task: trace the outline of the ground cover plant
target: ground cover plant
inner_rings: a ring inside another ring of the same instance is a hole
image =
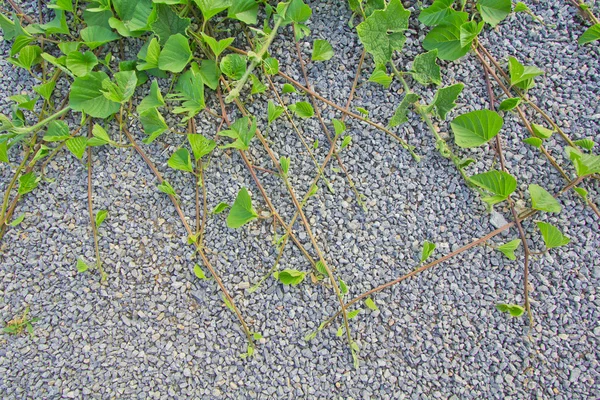
[[[592,184],[600,178],[600,160],[593,140],[584,136],[570,138],[552,116],[526,94],[544,73],[541,66],[523,64],[519,53],[500,61],[478,39],[479,34],[500,24],[512,12],[528,13],[532,23],[543,23],[525,4],[502,0],[460,1],[436,0],[410,11],[401,0],[349,0],[348,6],[355,14],[350,21],[364,48],[347,103],[341,106],[320,95],[313,87],[306,71],[306,63],[327,62],[335,54],[328,40],[312,38],[307,24],[313,10],[301,0],[274,2],[251,0],[104,0],[85,2],[57,0],[47,3],[48,13],[40,16],[25,15],[14,1],[0,16],[4,39],[12,42],[8,62],[29,72],[39,83],[24,94],[13,94],[13,114],[1,117],[0,161],[15,172],[3,196],[0,212],[0,241],[7,229],[17,229],[26,216],[18,213],[19,200],[40,186],[54,183],[43,173],[50,160],[70,155],[86,162],[89,221],[95,247],[95,261],[78,257],[73,266],[79,273],[96,273],[102,283],[111,277],[111,269],[103,264],[99,243],[102,239],[102,224],[112,216],[94,206],[92,159],[102,146],[112,146],[142,157],[159,182],[147,190],[158,190],[170,198],[184,228],[187,243],[195,248],[198,261],[189,267],[198,279],[212,279],[222,293],[224,304],[235,314],[249,343],[242,356],[252,356],[262,335],[252,328],[210,259],[210,239],[204,234],[208,221],[225,213],[227,226],[238,230],[263,221],[270,223],[270,238],[278,256],[270,271],[247,291],[258,291],[265,280],[274,278],[284,285],[322,284],[339,309],[315,331],[306,333],[305,340],[313,340],[330,325],[337,322],[334,332],[346,340],[354,365],[360,364],[360,350],[351,331],[353,320],[360,318],[361,307],[377,310],[376,294],[510,230],[514,237],[495,248],[510,260],[523,259],[523,305],[508,298],[496,308],[514,318],[526,314],[531,327],[535,322],[529,294],[529,268],[554,248],[570,244],[560,227],[541,221],[534,221],[542,240],[533,242],[522,226],[540,213],[561,213],[560,195],[571,190],[600,218]],[[353,293],[352,282],[344,282],[336,273],[337,266],[323,250],[304,207],[321,191],[334,191],[327,176],[334,162],[364,213],[369,213],[365,198],[343,163],[344,150],[353,144],[346,124],[367,124],[386,133],[397,150],[409,152],[416,164],[420,161],[419,149],[405,129],[409,113],[419,115],[440,154],[491,211],[496,207],[507,207],[513,219],[490,233],[436,259],[436,244],[425,240],[413,271],[363,293]],[[534,146],[564,178],[564,188],[553,193],[535,182],[528,182],[527,203],[519,204],[516,192],[520,177],[512,175],[506,166],[503,148],[503,124],[509,118],[517,118],[523,126],[523,146]],[[431,100],[419,95],[421,86],[441,86],[445,63],[458,60],[470,52],[479,60],[486,82],[488,109],[456,111],[461,94],[472,82],[461,82],[439,88]],[[254,187],[241,187],[232,205],[224,202],[209,206],[205,180],[217,148],[239,159],[253,179]],[[368,83],[386,91],[394,81],[403,87],[404,97],[385,126],[369,119],[369,110],[352,104],[353,94],[367,65],[372,69]],[[317,171],[309,187],[293,187],[294,154],[283,154],[269,137],[290,133],[277,130],[277,119],[288,119]],[[163,160],[170,169],[191,177],[196,195],[195,215],[186,215],[175,187],[164,176],[159,162],[147,156],[147,146],[156,146],[169,135],[179,138],[180,146]],[[271,56],[269,48],[283,30],[291,30],[303,83],[280,70],[281,61]],[[422,42],[423,52],[410,59],[402,51],[411,17],[430,27]],[[275,207],[263,180],[275,177],[296,211],[288,222]],[[600,37],[597,18],[586,4],[573,2],[592,25],[579,36],[582,47]],[[469,149],[491,148],[494,162],[490,171],[474,174],[469,169],[476,161]],[[329,142],[310,144],[302,134],[301,120],[316,118]],[[305,270],[279,268],[290,240],[307,261]],[[567,163],[561,163],[545,144],[554,135],[560,140]],[[253,161],[251,149],[262,151],[272,163],[261,167]],[[252,103],[257,95],[268,96],[268,106],[257,112]],[[55,90],[58,85],[70,85],[68,98],[58,99]],[[199,126],[199,114],[216,122],[217,129]],[[141,144],[132,133],[132,126],[140,126],[146,134]],[[301,44],[312,43],[311,60],[303,59]],[[137,48],[136,59],[125,59],[123,46]],[[334,111],[336,119],[323,116],[323,105]],[[327,156],[319,160],[316,149],[326,145]],[[452,110],[459,112],[450,122],[446,118]],[[144,97],[136,105],[133,100],[136,92]],[[20,326],[32,327],[24,315]]]

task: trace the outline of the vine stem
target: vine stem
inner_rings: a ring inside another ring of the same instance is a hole
[[[533,327],[534,320],[530,305],[529,294],[529,266],[531,254],[525,233],[516,211],[513,200],[510,195],[506,198],[519,234],[524,250],[524,269],[523,280],[524,306],[529,318],[530,328]],[[489,99],[489,108],[491,111],[495,111],[495,97],[491,83],[489,74],[487,69],[483,68]],[[502,146],[501,134],[497,134],[495,140],[496,145],[495,147],[500,163],[502,171],[507,172]]]
[[[60,110],[44,119],[34,125],[27,127],[19,128],[21,127],[11,129],[14,133],[25,134],[37,131],[45,126],[50,122],[66,114],[71,110],[71,106],[66,106]]]
[[[88,146],[87,151],[87,156],[88,196],[88,209],[93,237],[96,257],[96,266],[101,276],[101,282],[106,282],[107,276],[103,268],[99,250],[99,242],[97,226],[96,226],[93,208],[93,184],[92,175],[93,171],[92,154],[92,148]],[[91,117],[88,121],[88,138],[92,137],[92,120]]]
[[[594,15],[590,7],[586,5],[583,1],[571,0],[567,1],[577,7],[583,15],[589,19],[592,24],[600,24],[600,20]]]
[[[206,266],[220,288],[228,302],[241,324],[244,332],[249,342],[249,346],[254,347],[253,337],[246,322],[231,296],[205,253],[203,248],[197,243],[194,243],[197,252],[202,259],[205,266]],[[132,146],[150,168],[156,177],[159,183],[163,183],[164,179],[162,175],[158,170],[155,165],[137,143],[125,125],[123,125],[123,131],[129,140]],[[182,210],[175,196],[170,194],[168,196],[173,204],[188,235],[188,236],[192,236],[194,232],[192,230],[186,219],[185,215]],[[121,123],[123,121],[119,121],[117,116],[117,122]]]

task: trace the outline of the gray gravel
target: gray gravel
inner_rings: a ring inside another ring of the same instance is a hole
[[[355,398],[600,398],[598,287],[600,283],[598,220],[570,193],[561,198],[563,213],[538,217],[555,224],[572,240],[569,245],[535,257],[531,268],[532,302],[536,322],[529,341],[526,319],[512,319],[494,309],[497,302],[522,303],[522,249],[518,250],[519,261],[511,262],[489,247],[478,247],[374,297],[380,311],[364,310],[351,324],[360,349],[360,370],[354,371],[346,343],[335,335],[335,325],[307,344],[302,338],[338,309],[331,290],[308,282],[290,289],[270,279],[254,294],[245,290],[271,268],[276,256],[269,221],[256,222],[236,231],[226,228],[224,215],[209,218],[206,235],[209,256],[253,329],[264,335],[253,359],[241,360],[246,344],[235,316],[224,306],[214,281],[197,281],[191,270],[199,261],[185,243],[184,230],[168,198],[154,189],[156,179],[137,153],[105,148],[94,150],[94,208],[109,210],[110,216],[101,228],[100,249],[109,280],[101,286],[95,273],[76,274],[75,258],[95,259],[87,214],[87,172],[83,164],[64,151],[48,167],[48,177],[57,179],[28,194],[15,211],[27,215],[20,227],[10,229],[0,245],[0,320],[8,321],[29,305],[33,316],[41,318],[35,325],[35,337],[0,335],[0,397],[8,399],[75,398]],[[369,212],[362,212],[342,174],[327,170],[336,193],[321,189],[305,208],[326,257],[356,295],[414,269],[423,239],[437,243],[436,258],[494,230],[493,219],[511,219],[508,210],[498,206],[493,218],[451,165],[437,154],[432,137],[415,116],[398,131],[424,156],[419,165],[385,134],[348,119],[353,144],[341,155],[360,193],[365,194]],[[566,1],[528,2],[534,12],[556,28],[532,24],[528,15],[513,16],[481,39],[499,59],[514,55],[547,71],[530,95],[548,110],[573,138],[592,137],[600,144],[599,43],[579,48],[575,43],[585,26]],[[354,32],[345,24],[350,16],[343,1],[329,1],[313,5],[312,37],[330,39],[337,55],[329,62],[309,65],[309,75],[318,92],[342,105],[346,102],[361,49]],[[526,134],[514,116],[507,115],[503,135],[508,168],[520,180],[515,199],[527,199],[527,184],[536,183],[556,192],[565,182],[537,152],[519,142]],[[251,188],[257,207],[266,208],[238,155],[217,150],[206,175],[210,208],[222,201],[232,202],[240,186]],[[459,107],[448,116],[487,106],[482,69],[473,55],[455,63],[444,63],[443,83],[466,82]],[[302,195],[316,172],[290,127],[282,118],[266,131],[279,155],[292,155],[292,183]],[[192,180],[167,169],[165,160],[182,139],[167,135],[145,148],[181,196],[181,204],[194,225],[195,206]],[[397,83],[388,91],[366,82],[360,86],[352,106],[368,108],[371,119],[386,123],[403,96]],[[1,59],[1,92],[15,95],[36,83]],[[277,178],[260,174],[284,220],[290,220],[294,210]],[[287,73],[300,79],[288,31],[285,39],[277,40],[272,51]],[[405,54],[397,61],[403,66],[422,50],[417,42],[427,32],[413,20]],[[326,154],[326,139],[315,120],[297,122],[310,142],[320,140],[319,158]],[[482,172],[492,166],[492,147],[460,153],[478,158],[468,173]],[[309,268],[297,249],[288,246],[281,268]],[[540,249],[541,240],[531,221],[525,224],[532,249]],[[0,164],[0,192],[14,172],[5,164]],[[272,167],[257,145],[251,152],[257,165]],[[252,111],[263,119],[267,97],[259,96]],[[214,120],[197,118],[199,130],[214,133]],[[562,161],[560,138],[548,147]],[[496,244],[518,237],[514,230],[492,241]],[[598,181],[586,186],[592,196],[600,196]],[[373,63],[366,61],[361,82],[367,80]],[[325,118],[341,117],[330,109],[323,110]],[[434,90],[428,87],[419,93],[431,99]],[[307,242],[306,234],[297,224],[300,240]],[[300,101],[301,95],[288,95],[286,101]],[[7,99],[2,96],[3,113],[8,111]],[[302,45],[308,60],[311,45]],[[134,135],[144,137],[134,122]],[[6,56],[9,46],[2,43],[2,54]]]

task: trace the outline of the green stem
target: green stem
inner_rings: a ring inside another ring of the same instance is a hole
[[[25,134],[33,132],[38,130],[42,128],[50,122],[62,116],[71,111],[71,107],[67,106],[34,125],[27,127],[20,127],[11,129],[14,133]]]

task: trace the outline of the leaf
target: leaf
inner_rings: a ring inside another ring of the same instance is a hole
[[[178,79],[174,94],[168,95],[168,97],[175,100],[182,101],[181,106],[175,107],[173,111],[175,114],[186,113],[188,114],[183,120],[184,123],[205,108],[204,83],[201,77],[200,70],[196,62],[193,62],[189,70],[182,74]]]
[[[158,58],[158,68],[162,70],[178,73],[182,71],[186,67],[192,56],[187,38],[183,35],[178,33],[169,37],[169,38],[162,49]]]
[[[149,22],[150,17],[153,11],[153,4],[151,0],[139,0],[135,1],[127,0],[111,0],[113,6],[119,19],[115,18],[110,18],[109,23],[123,36],[132,36],[137,37],[148,31],[150,29]]]
[[[194,0],[200,9],[205,20],[209,20],[215,15],[225,10],[231,6],[231,0]]]
[[[48,125],[47,131],[43,138],[44,141],[51,142],[63,141],[68,139],[71,137],[68,125],[64,121],[58,120],[54,120],[56,121],[51,121]]]
[[[311,104],[307,102],[303,101],[302,102],[298,102],[289,106],[288,105],[288,109],[292,111],[298,116],[302,118],[309,118],[313,116],[314,114],[314,110]]]
[[[225,210],[230,207],[230,205],[224,202],[220,202],[212,211],[211,213],[214,214],[219,214],[221,213]]]
[[[23,195],[28,193],[35,189],[38,185],[40,178],[36,176],[34,172],[29,172],[29,173],[22,175],[19,179],[18,195]]]
[[[515,239],[500,246],[495,249],[503,253],[508,259],[512,260],[516,260],[516,255],[515,257],[514,251],[519,247],[521,243],[521,239]]]
[[[545,139],[549,138],[554,132],[555,131],[546,128],[540,125],[538,125],[533,123],[532,122],[531,127],[535,135],[540,138]]]
[[[521,101],[522,102],[521,98],[510,98],[503,100],[498,108],[502,111],[508,111],[513,109],[520,105]]]
[[[343,334],[343,330],[342,326],[339,326],[337,331],[336,334],[337,337],[341,337]]]
[[[80,137],[74,137],[69,139],[65,142],[67,147],[78,159],[82,159],[82,158],[87,146],[87,138],[79,136]]]
[[[345,295],[349,292],[347,284],[340,278],[339,280],[339,284],[342,295]]]
[[[487,142],[497,135],[503,126],[503,120],[496,112],[488,110],[476,110],[456,117],[451,123],[451,127],[454,133],[456,142],[459,147],[466,148],[470,148],[479,146]]]
[[[370,82],[378,83],[387,89],[391,84],[393,80],[391,76],[387,74],[384,66],[379,66],[381,67],[376,67],[371,75],[368,80]]]
[[[290,158],[288,157],[282,156],[280,159],[280,166],[282,170],[284,175],[287,175],[290,165]]]
[[[251,119],[247,116],[237,120],[230,126],[230,130],[220,131],[218,135],[237,139],[232,143],[222,146],[222,148],[235,148],[239,150],[248,150],[251,139],[255,136],[257,126],[255,117]],[[251,126],[248,125],[251,121]]]
[[[223,73],[230,78],[234,80],[238,80],[242,78],[246,70],[246,59],[238,54],[228,54],[221,60],[220,64],[220,68]]]
[[[444,21],[453,11],[451,7],[455,0],[435,0],[432,5],[422,10],[419,15],[418,20],[427,26],[434,26],[438,25]]]
[[[341,149],[343,149],[348,146],[351,142],[351,136],[345,136],[341,144]]]
[[[444,23],[435,27],[428,33],[423,41],[423,47],[427,50],[438,49],[438,57],[443,60],[454,61],[464,56],[470,50],[470,45],[464,46],[461,43],[461,26],[467,21],[467,14],[460,12],[453,12],[445,18]]]
[[[193,269],[193,271],[196,277],[199,279],[205,280],[208,279],[201,267],[197,264],[196,264]]]
[[[26,46],[22,48],[19,52],[18,59],[18,65],[27,70],[31,70],[31,67],[39,62],[42,51],[40,47],[36,45],[32,46]]]
[[[590,138],[583,138],[585,139],[580,139],[573,142],[578,146],[587,150],[592,150],[595,145],[595,142]]]
[[[157,80],[153,80],[150,87],[150,91],[147,96],[145,96],[137,107],[137,113],[141,114],[150,109],[159,107],[164,106],[165,102],[159,88]]]
[[[537,147],[535,148],[540,148],[542,144],[542,140],[536,137],[532,137],[524,139],[523,138],[523,142],[532,146]]]
[[[74,110],[84,112],[92,117],[104,119],[119,111],[120,107],[119,103],[107,99],[102,92],[103,87],[102,82],[109,77],[103,72],[91,72],[85,76],[76,78],[71,86],[69,98],[69,104]]]
[[[292,285],[294,286],[300,284],[305,278],[306,274],[307,273],[292,269],[284,269],[286,270],[279,271],[274,273],[275,278],[277,279],[282,283],[286,285]]]
[[[516,13],[521,12],[529,12],[531,11],[529,7],[525,4],[522,2],[517,2],[514,7],[514,10],[512,10]]]
[[[364,302],[367,307],[371,310],[373,311],[377,311],[378,309],[378,308],[374,301],[369,297]]]
[[[96,213],[95,220],[95,224],[96,228],[100,227],[101,225],[108,216],[108,211],[106,210],[100,210]]]
[[[257,94],[263,93],[265,92],[267,88],[265,84],[263,84],[257,76],[253,74],[251,74],[252,86],[251,93],[252,95]]]
[[[228,18],[232,19],[236,19],[250,25],[256,24],[257,20],[258,10],[258,3],[254,0],[235,0],[232,4],[228,11]]]
[[[343,121],[336,119],[332,119],[332,123],[334,127],[334,129],[336,136],[341,134],[342,133],[347,130],[346,126]]]
[[[528,190],[531,196],[532,206],[533,209],[553,213],[559,213],[562,208],[559,202],[548,192],[542,187],[536,184],[529,184]]]
[[[257,212],[253,209],[250,196],[246,188],[241,188],[238,193],[234,203],[232,206],[227,219],[227,226],[230,228],[238,228],[251,221],[257,218],[258,216]]]
[[[215,61],[211,60],[202,60],[199,70],[199,73],[205,85],[214,90],[216,90],[218,85],[219,79],[221,72]]]
[[[361,309],[358,309],[348,312],[347,317],[349,320],[355,318],[361,311]]]
[[[385,9],[375,11],[356,27],[358,35],[366,51],[372,55],[376,64],[385,64],[391,60],[392,54],[395,51],[401,50],[405,42],[406,38],[403,33],[408,27],[410,11],[405,10],[400,0],[391,0]]]
[[[474,40],[479,34],[482,30],[484,26],[484,22],[477,23],[476,21],[468,21],[460,26],[460,45],[463,47],[470,46]]]
[[[512,4],[511,0],[478,0],[477,4],[477,8],[481,15],[482,19],[493,27],[494,27],[503,20],[510,14],[512,8]]]
[[[193,167],[190,155],[187,149],[181,148],[172,154],[170,158],[167,163],[169,167],[174,168],[172,169],[179,170],[189,172],[193,172]]]
[[[142,141],[146,144],[149,144],[166,131],[169,129],[163,117],[156,108],[151,108],[140,114],[140,121],[142,125],[144,132],[149,136]]]
[[[155,8],[153,12],[154,16],[153,22],[150,25],[153,32],[159,37],[161,45],[164,45],[170,36],[177,34],[185,35],[187,29],[190,25],[190,18],[181,18],[174,12],[172,8],[167,5],[161,4],[155,4]]]
[[[187,137],[193,152],[195,160],[200,160],[204,156],[210,154],[216,146],[216,142],[212,139],[208,139],[201,134],[197,133],[198,134],[188,134]]]
[[[567,244],[571,241],[568,237],[564,236],[560,230],[552,225],[551,224],[539,221],[535,221],[541,233],[547,249],[550,249],[562,246]]]
[[[534,66],[525,66],[519,62],[516,58],[510,56],[508,62],[508,66],[510,77],[510,81],[511,85],[516,85],[524,89],[528,89],[534,86],[532,79],[545,73],[544,71]]]
[[[25,214],[24,213],[14,219],[9,223],[6,224],[10,226],[12,227],[15,227],[19,225],[24,219],[25,218]]]
[[[431,51],[417,55],[414,60],[412,68],[412,75],[415,80],[424,85],[427,85],[433,83],[437,85],[441,84],[440,68],[436,62],[438,51],[435,49]]]
[[[581,45],[595,41],[600,39],[600,24],[595,24],[590,27],[582,34],[578,40],[578,44]]]
[[[317,39],[313,42],[313,49],[311,59],[313,61],[326,61],[331,59],[334,55],[333,47],[331,45],[327,40]]]
[[[312,10],[309,6],[305,4],[303,0],[291,0],[287,9],[285,13],[284,20],[282,25],[286,25],[294,22],[297,24],[301,24],[305,22],[309,19],[312,14]],[[279,3],[277,9],[277,14],[282,16],[285,5],[283,3]]]
[[[283,94],[290,93],[295,93],[297,92],[294,86],[290,85],[292,84],[284,84],[282,88],[282,92]]]
[[[589,154],[585,154],[581,152],[575,148],[568,146],[565,149],[568,156],[575,168],[578,176],[582,177],[588,175],[595,173],[600,173],[600,156],[596,155]]]
[[[269,125],[275,120],[284,112],[285,108],[281,106],[276,106],[272,100],[270,100],[269,99],[267,113],[268,111],[268,123]]]
[[[508,313],[513,317],[520,317],[524,312],[525,311],[523,307],[518,305],[512,304],[508,304],[500,303],[496,305],[497,310],[504,313]]]
[[[269,75],[274,75],[279,73],[279,61],[275,58],[271,57],[267,57],[263,62],[265,73]]]
[[[158,68],[158,64],[161,50],[159,42],[156,38],[152,38],[148,43],[147,41],[147,45],[143,46],[141,50],[137,54],[138,58],[143,60],[146,62],[138,64],[137,69],[141,71],[150,70]]]
[[[435,250],[436,246],[435,244],[426,240],[427,241],[424,241],[422,250],[421,255],[421,260],[420,258],[421,263],[426,261],[432,254]]]
[[[109,79],[105,79],[102,83],[104,97],[111,101],[123,104],[127,102],[134,94],[137,84],[137,76],[135,71],[121,71],[114,74],[114,78],[115,82],[110,81]]]
[[[428,111],[435,109],[436,113],[441,120],[445,120],[447,113],[457,106],[455,102],[462,91],[465,84],[459,83],[453,85],[438,89],[431,104],[428,107]]]
[[[506,172],[493,170],[483,173],[474,175],[469,178],[469,181],[477,186],[482,188],[495,195],[491,197],[484,197],[483,200],[492,205],[500,202],[508,198],[509,195],[515,191],[517,184],[516,179],[510,174]]]
[[[84,53],[80,53],[79,51],[75,51],[68,54],[66,60],[66,65],[72,73],[76,76],[84,76],[91,72],[98,63],[97,57],[91,51],[87,51]]]
[[[8,18],[4,14],[0,13],[0,27],[2,30],[3,35],[5,40],[9,41],[13,39],[17,34],[15,31],[15,23]]]
[[[44,99],[49,100],[54,90],[56,82],[52,81],[48,81],[47,83],[38,85],[37,86],[33,86],[34,91],[44,98]]]
[[[234,41],[234,38],[228,38],[217,41],[217,40],[203,33],[202,32],[202,36],[204,40],[209,46],[217,59],[221,53]]]
[[[400,104],[396,109],[394,114],[387,125],[392,128],[402,124],[408,121],[408,113],[409,107],[413,104],[419,100],[419,96],[413,93],[407,93]]]
[[[163,182],[158,185],[157,186],[158,190],[168,195],[173,195],[171,196],[177,197],[177,195],[174,189],[167,180],[163,180]]]
[[[83,273],[87,271],[90,268],[86,262],[80,257],[77,260],[76,266],[77,270],[79,273]]]
[[[574,187],[573,190],[575,190],[586,202],[587,200],[588,193],[586,189],[578,187]]]

